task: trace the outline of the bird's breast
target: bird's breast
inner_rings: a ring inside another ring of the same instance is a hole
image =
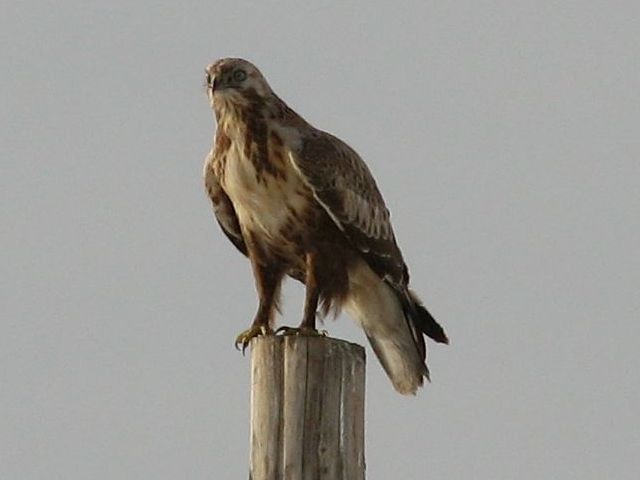
[[[298,234],[296,226],[302,223],[311,200],[311,193],[285,159],[285,155],[269,153],[269,166],[264,166],[244,154],[245,149],[232,146],[226,159],[222,181],[223,187],[233,204],[242,228],[257,237],[273,243],[284,242],[291,242]]]

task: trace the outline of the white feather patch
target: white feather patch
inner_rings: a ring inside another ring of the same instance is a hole
[[[418,387],[422,386],[426,368],[418,352],[405,318],[401,305],[396,295],[390,287],[374,273],[364,261],[360,261],[349,273],[350,291],[344,305],[347,312],[360,323],[375,352],[397,391],[403,394],[415,394]]]

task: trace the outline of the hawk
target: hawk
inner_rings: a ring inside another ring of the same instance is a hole
[[[224,58],[206,67],[206,90],[217,124],[213,146],[204,163],[204,182],[220,227],[237,249],[250,260],[259,299],[257,311],[251,327],[236,338],[236,345],[244,350],[254,336],[273,334],[274,315],[277,310],[281,283],[287,275],[307,286],[302,320],[298,328],[283,327],[286,334],[317,335],[316,314],[319,305],[324,315],[344,308],[362,327],[374,351],[396,390],[403,394],[414,394],[429,376],[424,335],[438,342],[448,343],[447,335],[409,288],[409,273],[396,241],[389,213],[371,172],[357,153],[337,137],[313,127],[276,95],[260,71],[248,61],[237,58]]]

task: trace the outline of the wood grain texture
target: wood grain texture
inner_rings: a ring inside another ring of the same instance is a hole
[[[256,338],[252,342],[252,363],[250,480],[365,480],[364,441],[365,352],[361,346],[326,337],[285,336]]]

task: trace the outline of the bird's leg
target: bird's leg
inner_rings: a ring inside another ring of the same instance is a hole
[[[305,282],[306,286],[306,290],[303,319],[299,327],[301,331],[308,330],[316,331],[316,315],[319,296],[317,277],[317,258],[315,253],[308,253],[306,256],[306,277]]]
[[[306,279],[305,277],[306,291],[303,318],[301,323],[297,328],[287,327],[280,327],[277,332],[281,332],[285,335],[301,335],[322,336],[326,335],[326,331],[318,331],[316,328],[316,314],[319,298],[319,290],[317,276],[317,253],[307,253],[306,258]]]
[[[256,259],[252,258],[251,261],[254,273],[259,299],[259,306],[250,328],[240,333],[237,337],[235,343],[236,348],[244,353],[251,340],[257,336],[274,334],[271,326],[278,301],[278,296],[283,275],[280,269],[263,265]]]

